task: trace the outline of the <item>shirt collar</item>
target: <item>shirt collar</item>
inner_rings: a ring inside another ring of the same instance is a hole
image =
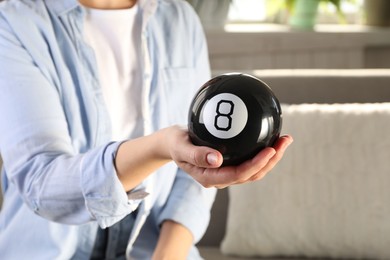
[[[56,14],[59,16],[80,6],[79,2],[76,0],[66,0],[62,1],[54,0],[45,0],[46,4],[50,10],[51,10]]]

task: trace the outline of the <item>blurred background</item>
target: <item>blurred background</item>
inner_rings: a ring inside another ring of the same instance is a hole
[[[390,64],[390,1],[386,0],[223,0],[206,1],[198,0],[189,0],[198,13],[206,30],[212,68],[214,70],[273,69],[318,68],[388,68]]]
[[[390,201],[389,176],[390,140],[386,135],[390,128],[390,0],[187,0],[194,6],[204,26],[208,43],[211,67],[214,75],[232,71],[245,72],[256,76],[269,84],[283,105],[283,132],[291,133],[295,141],[282,160],[264,180],[253,184],[233,186],[219,191],[213,207],[210,225],[200,244],[202,255],[207,259],[216,259],[236,260],[251,257],[258,259],[272,258],[315,259],[390,259]]]

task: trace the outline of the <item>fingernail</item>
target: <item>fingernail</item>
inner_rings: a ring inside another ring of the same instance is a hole
[[[273,149],[272,151],[269,155],[269,159],[271,159],[276,153],[275,149],[274,151]]]
[[[288,146],[292,144],[293,143],[293,139],[291,138],[290,137],[289,141],[286,146]]]
[[[217,155],[213,153],[209,153],[208,155],[207,153],[206,159],[208,163],[208,164],[213,165],[217,164],[218,160],[218,156]]]

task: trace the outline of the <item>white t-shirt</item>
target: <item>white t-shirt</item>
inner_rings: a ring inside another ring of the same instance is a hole
[[[117,141],[141,136],[143,132],[143,122],[141,110],[142,80],[140,59],[141,31],[141,18],[138,11],[138,4],[133,7],[128,9],[110,10],[103,10],[86,8],[86,13],[84,27],[84,31],[85,41],[94,49],[99,73],[99,78],[102,88],[103,94],[109,113],[112,123],[112,138]]]

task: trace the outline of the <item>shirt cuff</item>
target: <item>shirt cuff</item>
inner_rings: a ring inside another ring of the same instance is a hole
[[[166,205],[158,218],[159,225],[161,225],[164,221],[169,220],[179,223],[186,227],[192,234],[194,238],[194,243],[197,243],[203,236],[208,226],[210,218],[210,210],[215,197],[216,192],[216,188],[204,188],[193,180],[192,183],[185,188],[186,192],[179,194],[175,192],[172,193]]]
[[[101,228],[105,228],[113,225],[135,210],[143,199],[148,195],[142,188],[137,188],[127,194],[119,180],[114,165],[115,158],[120,142],[114,142],[86,154],[81,165],[81,186],[87,208],[91,215],[98,223]]]

